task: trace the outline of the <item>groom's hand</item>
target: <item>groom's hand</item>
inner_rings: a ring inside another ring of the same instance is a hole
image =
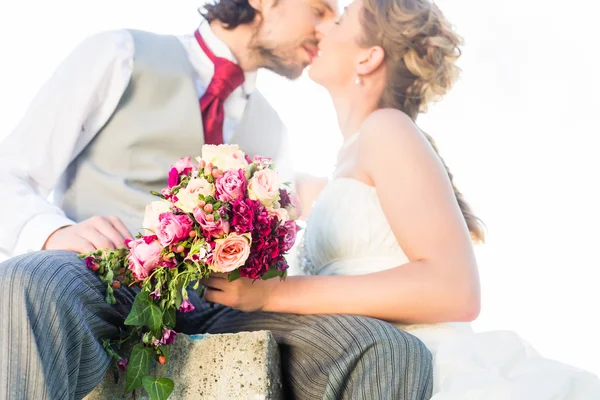
[[[134,237],[133,236],[118,217],[102,217],[96,216],[74,225],[61,228],[52,233],[44,245],[43,250],[67,250],[74,251],[78,253],[88,253],[100,249],[109,249],[113,250],[124,246],[125,239]]]

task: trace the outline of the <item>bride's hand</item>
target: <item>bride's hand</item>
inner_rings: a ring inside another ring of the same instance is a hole
[[[200,282],[206,287],[204,295],[206,301],[223,305],[246,312],[260,311],[265,309],[274,286],[281,282],[279,279],[259,280],[254,281],[247,278],[240,278],[232,282],[228,281],[227,274],[218,274],[214,273],[209,279]]]

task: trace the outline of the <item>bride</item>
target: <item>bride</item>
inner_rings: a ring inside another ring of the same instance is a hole
[[[207,281],[206,300],[230,306],[243,305],[243,310],[303,314],[355,314],[388,321],[420,338],[432,353],[434,366],[434,399],[600,399],[600,383],[594,375],[541,357],[513,332],[473,333],[468,322],[477,318],[480,307],[480,286],[472,242],[485,240],[481,224],[452,182],[452,176],[439,156],[432,139],[415,125],[416,116],[449,90],[457,76],[460,40],[438,8],[428,0],[355,0],[339,19],[319,26],[320,51],[310,71],[310,77],[328,90],[333,100],[344,141],[334,176],[313,206],[300,249],[300,261],[306,276],[292,276],[282,282],[275,280],[251,282],[243,279],[225,285],[219,275]]]

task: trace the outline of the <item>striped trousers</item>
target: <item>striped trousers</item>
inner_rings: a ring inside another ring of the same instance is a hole
[[[102,348],[101,339],[116,336],[132,304],[136,292],[126,288],[116,289],[117,306],[106,305],[104,286],[74,253],[63,251],[44,251],[13,258],[0,265],[0,399],[80,399],[100,383],[111,361]],[[177,315],[177,331],[187,333],[233,333],[242,331],[271,330],[281,349],[284,387],[287,399],[339,399],[390,400],[429,399],[432,388],[432,372],[431,355],[424,345],[415,337],[379,320],[364,317],[340,315],[308,316],[268,313],[246,313],[220,306],[211,309],[201,298],[191,296],[189,297],[196,307],[195,312]]]

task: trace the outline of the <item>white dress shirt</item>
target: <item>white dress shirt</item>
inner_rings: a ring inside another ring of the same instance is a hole
[[[25,115],[14,131],[0,145],[0,185],[2,192],[0,199],[0,259],[41,249],[49,236],[58,228],[73,224],[56,204],[47,199],[69,165],[102,128],[114,112],[130,80],[133,68],[134,44],[131,34],[126,30],[99,33],[83,41],[64,61],[34,99]],[[256,72],[245,73],[245,82],[230,95],[225,102],[224,139],[226,143],[230,139],[243,115],[248,96],[255,88]],[[192,34],[179,38],[189,56],[190,62],[197,73],[196,86],[199,98],[203,95],[214,73],[214,67]],[[199,30],[208,46],[216,56],[236,61],[226,44],[216,37],[207,22],[200,24]],[[276,164],[287,172],[292,170],[286,148]]]

